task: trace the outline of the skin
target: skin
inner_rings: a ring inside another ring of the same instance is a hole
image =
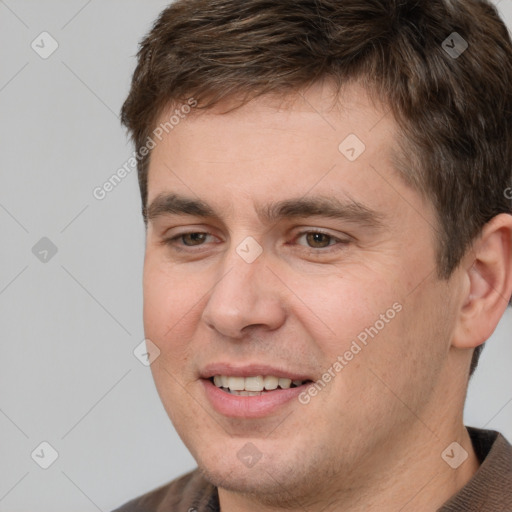
[[[222,511],[434,511],[467,482],[479,467],[462,419],[472,349],[490,336],[503,312],[512,289],[510,245],[511,217],[503,214],[490,223],[449,280],[439,280],[435,270],[436,221],[432,205],[407,185],[393,168],[391,151],[396,145],[396,125],[383,106],[370,102],[362,87],[352,83],[345,88],[336,105],[328,83],[311,86],[305,95],[291,94],[284,98],[264,96],[228,113],[228,102],[205,112],[191,114],[164,137],[152,151],[148,181],[148,205],[161,193],[175,193],[207,202],[219,216],[206,218],[190,215],[160,214],[148,221],[144,273],[144,333],[162,351],[151,367],[159,395],[176,429],[207,478],[218,487]],[[263,363],[310,375],[317,381],[350,346],[353,340],[397,302],[403,309],[305,406],[295,399],[262,418],[230,418],[218,413],[207,399],[199,374],[206,364],[219,361],[234,364]],[[354,199],[380,214],[378,227],[319,215],[266,222],[257,216],[256,208],[277,200],[320,195]],[[351,132],[364,142],[366,150],[352,163],[337,148]],[[450,468],[440,455],[455,440],[468,452],[468,459],[457,469]],[[250,265],[236,253],[237,246],[249,235],[259,243],[263,253]],[[243,465],[236,454],[250,441],[263,456],[252,468]],[[315,238],[302,232],[321,230],[331,237]],[[209,233],[203,238],[179,238],[183,233]]]

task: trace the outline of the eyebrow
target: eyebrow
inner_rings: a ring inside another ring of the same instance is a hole
[[[335,197],[325,196],[302,197],[283,200],[256,207],[256,212],[260,220],[270,224],[285,219],[308,217],[322,217],[343,220],[371,228],[378,228],[383,226],[383,215],[363,204],[351,198],[342,200]],[[163,193],[155,197],[149,206],[143,210],[143,214],[145,223],[153,221],[160,216],[169,215],[186,215],[204,218],[211,218],[220,219],[220,215],[209,205],[204,201],[172,193]]]

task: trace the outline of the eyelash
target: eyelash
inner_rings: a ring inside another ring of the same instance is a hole
[[[307,230],[299,232],[295,237],[294,242],[305,235],[312,234],[318,234],[326,236],[332,241],[336,242],[325,247],[317,248],[306,246],[305,249],[309,249],[310,251],[318,254],[332,252],[329,248],[338,245],[344,246],[348,244],[349,240],[341,240],[328,233],[318,230]],[[175,245],[177,241],[188,235],[201,234],[212,236],[210,233],[197,231],[190,232],[185,232],[170,238],[163,241],[165,245],[169,246],[178,251],[196,252],[192,247],[200,247],[205,244],[202,244],[189,246],[185,245],[180,245],[179,247]]]

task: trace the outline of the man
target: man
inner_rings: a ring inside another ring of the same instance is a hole
[[[512,296],[512,46],[507,30],[490,3],[476,0],[281,0],[179,0],[166,8],[142,43],[131,89],[121,115],[133,138],[139,159],[139,180],[147,231],[144,276],[144,326],[155,384],[171,421],[197,462],[198,469],[119,508],[123,512],[286,511],[512,511],[512,447],[499,433],[463,427],[463,407],[468,383],[482,346],[496,327]]]

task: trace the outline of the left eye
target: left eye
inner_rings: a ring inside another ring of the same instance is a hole
[[[335,244],[341,242],[340,240],[326,233],[315,231],[301,232],[296,239],[296,241],[304,237],[306,238],[306,241],[309,247],[315,249],[319,249],[327,247]]]

